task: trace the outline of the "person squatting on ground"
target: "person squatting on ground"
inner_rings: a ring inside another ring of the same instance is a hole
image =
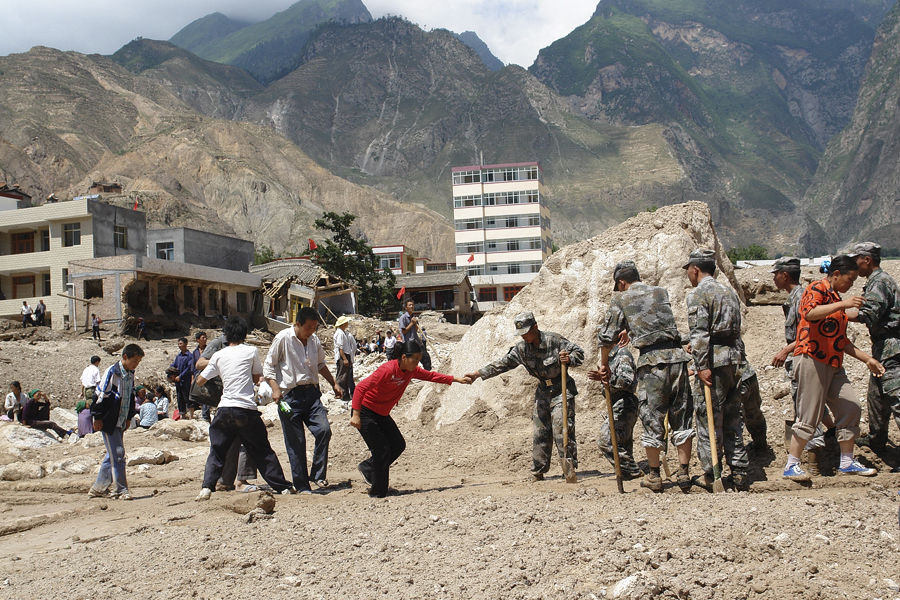
[[[102,432],[106,453],[101,464],[96,480],[89,490],[88,497],[99,497],[107,495],[111,484],[116,484],[109,496],[131,501],[132,496],[127,487],[123,435],[135,414],[134,372],[144,356],[144,352],[141,347],[135,344],[128,344],[123,349],[121,359],[106,369],[90,409],[93,420],[93,430]]]
[[[287,413],[280,408],[278,412],[291,468],[295,489],[301,493],[311,493],[310,479],[320,488],[327,487],[327,472],[328,450],[331,434],[326,410],[320,401],[319,376],[323,376],[332,387],[336,398],[342,397],[343,391],[334,379],[327,367],[324,349],[315,333],[318,327],[318,314],[311,307],[303,307],[298,311],[295,323],[277,334],[273,340],[263,366],[263,374],[272,391],[272,401],[279,402],[283,399],[288,409]],[[304,424],[315,438],[312,467],[308,472]]]
[[[856,403],[850,382],[843,367],[844,353],[864,362],[876,377],[882,376],[885,371],[881,363],[856,347],[846,336],[849,309],[854,313],[866,302],[862,296],[851,296],[843,300],[840,295],[850,290],[858,275],[856,260],[846,255],[839,255],[822,264],[821,271],[827,273],[825,277],[810,284],[803,293],[799,309],[800,322],[794,356],[794,377],[797,383],[798,397],[797,419],[793,426],[788,458],[783,474],[785,478],[797,481],[807,481],[811,476],[800,467],[800,454],[820,423],[826,405],[830,408],[835,422],[837,439],[841,453],[839,474],[870,476],[875,475],[875,469],[867,468],[854,459],[853,452],[854,440],[859,434],[861,407]]]
[[[406,443],[390,413],[397,404],[411,380],[416,379],[449,385],[455,382],[468,384],[472,381],[466,377],[459,377],[428,371],[418,366],[421,359],[421,347],[417,342],[410,340],[397,346],[395,358],[385,362],[369,376],[361,381],[356,388],[352,402],[350,424],[359,431],[371,453],[369,458],[359,463],[358,468],[364,479],[370,485],[369,496],[383,498],[389,493],[389,468],[399,457],[405,449]]]
[[[633,451],[633,432],[639,412],[639,403],[635,391],[636,387],[635,364],[633,356],[627,348],[617,344],[611,348],[609,358],[610,380],[610,392],[613,405],[614,422],[622,475],[627,479],[639,478],[643,473],[634,458]],[[614,460],[608,419],[600,427],[598,442],[601,451],[610,463],[614,465]]]
[[[278,493],[290,493],[292,486],[286,479],[278,459],[268,440],[266,429],[255,402],[254,384],[260,380],[263,374],[263,368],[256,348],[243,343],[247,337],[248,325],[242,318],[234,316],[229,318],[223,329],[228,346],[215,353],[201,373],[197,381],[198,385],[203,385],[212,377],[220,377],[223,385],[223,393],[209,430],[210,450],[205,469],[202,489],[196,500],[201,501],[209,499],[221,475],[227,454],[234,443],[235,439],[239,439],[261,471],[263,479]]]
[[[694,288],[687,296],[688,323],[690,330],[690,346],[697,372],[692,389],[698,435],[698,455],[708,484],[712,484],[713,474],[704,386],[710,389],[718,454],[723,455],[730,468],[733,486],[738,490],[749,490],[748,468],[749,460],[743,441],[743,423],[738,388],[740,381],[740,366],[743,360],[744,350],[741,334],[741,310],[740,301],[733,289],[715,280],[716,265],[714,252],[707,249],[698,249],[691,252],[688,261],[683,267],[691,284]]]
[[[427,349],[427,345],[419,329],[418,317],[413,316],[415,306],[414,301],[410,298],[404,303],[405,311],[398,319],[399,331],[397,341],[397,345],[404,341],[414,340],[419,344],[422,350],[422,357],[421,361],[422,365],[425,370],[431,370],[431,359]]]
[[[520,366],[539,381],[535,394],[533,414],[533,429],[532,476],[535,481],[542,480],[545,473],[550,469],[552,453],[551,448],[554,441],[560,458],[570,458],[577,469],[577,447],[575,435],[575,400],[577,389],[574,379],[567,375],[567,402],[569,443],[567,449],[563,449],[562,424],[562,393],[561,378],[562,364],[577,366],[583,363],[584,355],[582,348],[556,333],[541,331],[531,311],[519,313],[514,320],[516,334],[522,337],[504,356],[474,372],[464,375],[468,380],[488,379]]]
[[[194,364],[193,354],[187,350],[188,339],[183,337],[178,339],[178,353],[169,368],[173,372],[172,379],[175,385],[176,390],[177,406],[181,415],[190,419],[194,419],[194,404],[190,400],[190,392],[192,380]]]
[[[671,440],[677,449],[679,464],[677,483],[682,490],[688,492],[691,486],[689,471],[692,441],[695,434],[692,425],[692,401],[687,367],[690,357],[681,346],[681,336],[677,328],[667,291],[663,288],[643,283],[634,262],[629,260],[616,265],[613,275],[615,292],[604,321],[600,326],[598,336],[601,352],[598,370],[588,376],[608,383],[611,376],[609,357],[612,347],[617,344],[623,332],[628,332],[632,345],[640,350],[636,365],[636,391],[643,430],[640,440],[645,450],[650,471],[640,484],[654,491],[663,491],[660,473],[660,451],[666,447],[665,420],[668,415]]]
[[[855,246],[850,256],[856,260],[859,274],[868,278],[862,293],[866,302],[858,309],[858,315],[851,319],[865,324],[869,331],[872,344],[872,356],[883,365],[885,372],[880,378],[870,374],[867,393],[869,435],[857,439],[857,445],[865,445],[877,452],[882,452],[888,439],[891,413],[896,424],[900,429],[900,291],[896,282],[880,268],[881,256],[881,247],[871,242],[863,242]]]
[[[343,315],[337,319],[333,340],[336,363],[336,381],[343,391],[343,395],[338,399],[344,402],[345,406],[351,401],[355,387],[353,369],[356,351],[356,341],[353,336],[348,330],[351,319],[347,315]]]
[[[774,357],[771,364],[777,367],[783,365],[790,382],[794,413],[793,421],[796,421],[797,411],[797,388],[796,381],[793,377],[793,353],[796,345],[799,322],[799,306],[804,290],[804,286],[799,285],[800,271],[800,259],[793,257],[783,257],[776,260],[771,271],[776,288],[789,293],[788,299],[782,307],[785,317],[784,327],[786,344]],[[806,446],[808,470],[813,475],[820,475],[819,460],[823,453],[825,446],[824,438],[826,427],[833,425],[826,406],[823,416],[823,423],[819,425]]]

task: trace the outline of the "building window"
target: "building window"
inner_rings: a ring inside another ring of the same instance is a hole
[[[237,313],[244,313],[248,312],[248,298],[247,293],[243,292],[236,292],[236,297]]]
[[[98,298],[103,298],[103,279],[90,279],[84,281],[84,295],[85,299]]]
[[[64,290],[68,293],[67,284],[68,286],[69,280],[69,272],[68,268],[63,268],[61,277]]]
[[[44,273],[42,278],[43,282],[43,289],[42,294],[46,296],[51,295],[51,280],[50,273]]]
[[[184,295],[184,304],[185,308],[192,310],[196,309],[196,301],[195,289],[191,286],[185,285],[183,289]]]
[[[482,205],[482,195],[469,195],[467,196],[462,196],[454,197],[454,208],[458,208],[478,206]]]
[[[156,245],[156,257],[161,260],[174,261],[174,242],[157,242]]]
[[[389,255],[382,255],[380,258],[380,269],[384,270],[401,269],[401,263],[400,254],[391,254]]]
[[[115,248],[120,249],[128,249],[128,239],[127,235],[128,231],[128,228],[124,226],[114,226],[114,244]]]
[[[68,223],[63,225],[63,247],[69,247],[76,246],[81,244],[81,223]]]
[[[476,266],[472,267],[467,267],[466,270],[468,275],[472,276],[483,275],[484,273],[484,266]]]
[[[16,276],[12,277],[13,287],[13,298],[29,298],[35,296],[35,280],[33,275],[27,276]]]
[[[482,288],[478,290],[478,301],[486,302],[493,301],[497,301],[497,287],[489,287],[487,288]]]
[[[208,311],[213,312],[218,311],[218,291],[214,289],[210,289],[208,292]]]
[[[480,229],[483,227],[481,218],[470,218],[468,219],[458,219],[454,221],[455,226],[455,230],[459,231]]]
[[[505,286],[503,289],[504,300],[508,302],[512,300],[515,295],[524,287],[522,286]]]
[[[456,254],[465,254],[480,253],[484,252],[484,243],[479,241],[480,242],[474,242],[456,243]]]
[[[50,234],[49,229],[40,231],[40,251],[50,251]]]
[[[453,173],[452,178],[453,185],[457,185],[473,183],[479,183],[481,180],[481,170],[471,170],[469,171],[462,171]]]
[[[15,233],[11,234],[11,254],[21,254],[34,252],[34,232],[25,232],[23,233]]]

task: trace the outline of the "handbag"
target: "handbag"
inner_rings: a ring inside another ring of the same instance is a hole
[[[218,406],[223,393],[223,384],[221,378],[216,377],[209,380],[201,386],[197,384],[196,379],[192,383],[189,396],[191,402],[203,405],[214,407]]]
[[[181,419],[181,415],[180,411],[176,408],[173,412],[172,416],[172,420],[177,421]]]

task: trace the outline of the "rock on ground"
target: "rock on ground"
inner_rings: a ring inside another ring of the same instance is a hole
[[[567,246],[547,260],[538,275],[501,310],[487,314],[469,329],[444,366],[444,372],[459,374],[472,371],[501,356],[520,339],[514,332],[513,319],[517,313],[528,310],[533,312],[541,329],[559,333],[581,346],[586,352],[586,364],[572,373],[579,388],[588,388],[585,372],[598,360],[596,331],[605,316],[612,293],[612,273],[617,262],[630,259],[635,261],[644,282],[667,288],[679,328],[685,332],[687,321],[685,299],[690,287],[683,267],[690,252],[699,246],[716,251],[719,268],[718,278],[742,293],[734,277],[733,269],[715,232],[708,207],[699,201],[660,208],[652,213],[642,213],[588,240]],[[532,396],[534,383],[522,368],[513,372],[469,386],[426,385],[407,412],[408,418],[419,419],[423,409],[437,405],[434,418],[438,426],[458,421],[479,399],[502,418],[510,408],[506,399],[513,398],[522,405],[515,410],[526,410]]]
[[[275,497],[269,492],[259,491],[258,492],[242,493],[235,493],[230,496],[226,505],[227,508],[239,514],[247,514],[257,509],[267,514],[274,512],[276,501]]]
[[[161,465],[179,459],[177,456],[165,450],[149,447],[138,447],[127,451],[126,466],[151,465]]]
[[[54,422],[63,428],[69,430],[77,430],[78,424],[78,417],[74,410],[67,409],[59,407],[55,407],[50,412],[50,420]]]
[[[208,439],[209,423],[202,420],[181,420],[165,419],[156,423],[148,430],[153,436],[165,439],[163,436],[170,438],[177,438],[186,441],[201,441]]]
[[[0,480],[9,481],[16,481],[32,479],[38,479],[44,477],[46,473],[44,467],[38,463],[21,462],[17,462],[0,467]]]
[[[0,445],[6,445],[12,454],[16,454],[15,450],[29,450],[41,448],[58,444],[58,440],[46,432],[17,424],[11,423],[6,423],[0,426]]]

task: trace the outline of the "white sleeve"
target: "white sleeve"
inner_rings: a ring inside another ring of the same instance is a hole
[[[207,380],[214,378],[220,375],[217,364],[219,357],[214,355],[208,364],[203,370],[200,374],[200,376]]]

